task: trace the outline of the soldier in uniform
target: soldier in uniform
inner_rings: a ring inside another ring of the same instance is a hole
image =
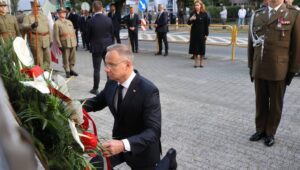
[[[15,17],[10,15],[6,13],[7,9],[7,5],[4,1],[0,0],[0,35],[1,39],[0,40],[0,45],[2,42],[2,38],[4,42],[8,42],[9,40],[13,40],[16,36],[20,36],[20,33],[17,21]]]
[[[58,11],[59,15],[59,19],[54,23],[54,35],[55,39],[57,42],[59,47],[63,54],[63,66],[65,70],[66,74],[67,79],[71,76],[78,76],[78,75],[73,69],[75,64],[76,58],[76,48],[77,44],[75,32],[72,22],[70,20],[66,19],[66,12],[65,8],[61,7]]]
[[[272,146],[275,141],[274,137],[281,118],[284,96],[287,85],[290,85],[295,73],[299,71],[300,67],[300,48],[296,46],[300,44],[300,14],[294,7],[286,5],[282,2],[285,0],[270,0],[267,7],[262,8],[256,11],[251,18],[248,48],[248,64],[250,71],[250,77],[252,82],[254,81],[256,97],[256,116],[255,120],[256,128],[256,132],[250,137],[250,141],[257,141],[263,138],[265,146]]]
[[[35,10],[34,7],[34,3],[35,2],[31,1],[32,13],[24,17],[24,18],[22,26],[23,31],[28,34],[29,41],[29,45],[32,53],[34,57],[35,64],[37,65],[41,65],[47,69],[49,69],[50,65],[50,49],[52,42],[52,38],[50,29],[47,17],[45,15],[41,14],[39,10]],[[37,3],[37,8],[39,8],[41,4]]]

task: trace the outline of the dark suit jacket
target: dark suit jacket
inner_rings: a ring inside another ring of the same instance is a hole
[[[91,49],[90,49],[92,53],[102,53],[108,46],[113,44],[113,27],[111,19],[106,16],[102,14],[97,14],[93,16],[89,22],[88,27],[88,39],[90,43]]]
[[[158,15],[156,20],[155,23],[156,25],[157,23],[157,26],[155,30],[156,32],[163,33],[167,33],[168,31],[168,14],[167,12],[163,12],[160,16]]]
[[[136,14],[135,13],[133,19],[130,18],[130,14],[128,15],[127,15],[125,20],[127,25],[128,30],[130,31],[132,30],[129,30],[129,27],[135,27],[135,30],[133,31],[137,32],[138,31],[139,21],[139,16]]]
[[[113,138],[118,139],[128,139],[131,147],[131,151],[122,153],[127,164],[131,166],[139,169],[143,167],[154,167],[155,164],[159,162],[161,149],[160,143],[161,129],[161,111],[159,93],[157,87],[148,80],[138,74],[135,77],[131,83],[120,107],[119,112],[116,112],[114,105],[114,96],[118,87],[117,81],[111,81],[111,80],[106,83],[105,87],[96,97],[88,99],[84,106],[87,111],[96,111],[101,110],[107,106],[108,106],[115,120],[113,128]]]
[[[88,23],[91,18],[91,16],[87,16],[86,20],[85,17],[86,16],[81,16],[78,22],[79,30],[84,33],[87,33],[88,31]]]
[[[116,13],[112,16],[112,14],[110,11],[108,14],[109,19],[110,18],[111,18],[113,25],[115,31],[119,31],[121,28],[120,23],[121,25],[121,16],[118,12],[114,12]]]
[[[80,18],[81,17],[77,14],[70,13],[68,17],[66,18],[68,19],[72,22],[74,29],[77,30],[78,28],[78,22]]]
[[[264,35],[265,39],[264,44],[263,55],[262,53],[261,46],[253,47],[252,36],[249,35],[248,42],[248,65],[252,72],[252,77],[266,80],[277,81],[284,80],[288,72],[295,73],[300,70],[300,50],[299,46],[300,42],[300,13],[293,7],[288,5],[282,4],[275,14],[269,19],[269,13],[268,8],[262,8],[256,11],[254,17],[253,27],[253,31],[259,36]],[[280,19],[287,23],[282,23],[280,27],[278,23]]]

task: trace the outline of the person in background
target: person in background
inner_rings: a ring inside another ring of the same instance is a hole
[[[167,39],[168,25],[168,14],[165,10],[164,12],[164,6],[161,4],[159,4],[158,7],[159,12],[156,20],[154,25],[157,36],[159,47],[159,51],[154,55],[162,55],[162,40],[164,43],[165,51],[164,56],[167,56],[168,54],[168,43]]]
[[[66,73],[66,78],[68,78],[71,76],[78,76],[78,75],[74,70],[74,68],[76,60],[76,46],[77,44],[75,32],[72,22],[70,20],[66,19],[66,15],[67,11],[64,7],[62,7],[58,10],[59,18],[59,19],[55,21],[54,26],[54,37],[57,43],[59,48],[62,52],[63,60],[63,66]]]
[[[91,18],[91,16],[89,16],[89,12],[87,10],[83,10],[82,12],[82,16],[80,17],[78,25],[79,27],[79,29],[81,33],[83,48],[85,48],[87,50],[91,49],[90,48],[90,47],[88,39],[88,23]]]
[[[7,5],[5,1],[0,0],[0,19],[6,24],[0,24],[0,38],[3,39],[4,43],[8,43],[9,41],[14,40],[16,36],[21,36],[18,24],[16,17],[9,14],[7,14]],[[2,41],[0,41],[0,46],[2,43]]]
[[[226,25],[227,17],[227,11],[226,6],[221,7],[224,9],[220,12],[220,16],[222,24],[223,25]],[[223,29],[227,29],[225,28],[227,27],[223,26]]]
[[[241,7],[238,12],[238,27],[241,28],[243,24],[244,26],[245,23],[245,19],[247,11],[246,10],[244,7],[244,5],[241,5]]]
[[[78,32],[79,28],[78,26],[78,22],[80,18],[80,17],[76,12],[75,8],[71,8],[73,9],[70,11],[68,11],[68,16],[65,18],[71,21],[73,25],[75,32],[77,44],[76,47],[76,51],[78,47],[78,41],[79,43],[78,38]],[[70,10],[70,8],[67,8],[67,10]]]
[[[114,37],[119,45],[121,42],[120,37],[121,21],[121,17],[120,13],[116,11],[116,7],[115,4],[111,4],[110,8],[110,12],[108,13],[108,17],[111,18],[113,24],[114,30]]]
[[[94,1],[92,7],[93,5],[93,10],[94,14],[89,23],[88,30],[88,39],[90,43],[90,50],[92,54],[93,70],[94,68],[93,77],[93,83],[94,81],[93,88],[89,92],[96,95],[100,92],[98,91],[100,80],[100,69],[102,60],[104,60],[106,53],[106,48],[111,45],[113,44],[113,24],[111,19],[105,15],[103,13],[103,7],[101,2],[99,1]]]
[[[191,25],[190,40],[189,50],[189,54],[193,54],[194,62],[194,68],[201,67],[203,67],[203,60],[205,53],[205,45],[207,37],[209,34],[209,28],[208,30],[209,23],[209,19],[202,1],[196,0],[194,3],[194,11],[190,14],[190,18],[188,20],[188,24]],[[198,55],[200,55],[200,59],[199,60]]]
[[[129,40],[130,39],[131,48],[134,53],[138,53],[138,34],[139,18],[138,14],[134,13],[134,9],[131,5],[130,9],[130,13],[125,17],[126,24],[128,29]]]
[[[149,28],[151,31],[152,29],[151,25],[152,23],[152,13],[151,15],[152,11],[150,9],[147,13],[147,17]]]
[[[51,68],[50,67],[51,58],[50,48],[52,44],[52,37],[48,20],[47,16],[41,13],[40,9],[34,10],[35,6],[34,1],[31,1],[32,13],[24,17],[22,28],[23,33],[28,33],[29,45],[34,58],[35,64],[38,65],[42,66],[47,69]],[[41,4],[37,3],[37,8],[39,8]],[[37,44],[36,42],[37,39]]]

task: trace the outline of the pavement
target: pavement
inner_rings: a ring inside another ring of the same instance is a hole
[[[135,55],[135,67],[141,74],[153,82],[159,88],[162,112],[162,133],[161,137],[163,156],[171,146],[177,150],[178,170],[219,169],[257,169],[300,170],[300,78],[295,78],[291,85],[287,88],[282,118],[275,139],[276,144],[272,147],[265,147],[262,141],[250,143],[249,138],[255,131],[255,102],[254,85],[250,81],[246,61],[238,61],[233,63],[229,60],[208,55],[204,63],[204,68],[193,68],[193,60],[190,60],[188,55],[174,53],[170,52],[168,57],[154,56],[155,49],[146,49],[140,48],[140,52]],[[93,96],[88,92],[93,86],[93,74],[91,54],[79,47],[75,69],[80,75],[71,79],[68,84],[73,99],[80,99]],[[97,125],[98,133],[101,141],[111,139],[111,133],[113,122],[113,118],[108,109],[91,114]],[[102,62],[100,88],[102,89],[106,81],[106,76],[104,72]],[[65,75],[61,65],[53,65],[60,75]],[[123,164],[115,168],[119,170],[125,170],[129,169],[127,165]]]

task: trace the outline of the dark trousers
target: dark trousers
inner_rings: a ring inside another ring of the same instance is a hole
[[[87,47],[85,48],[88,49],[89,49],[89,44],[87,36],[87,33],[83,32],[82,33],[81,35],[82,37],[83,48]]]
[[[121,43],[120,36],[120,30],[114,30],[114,37],[116,40],[119,45]]]
[[[138,31],[134,31],[128,30],[129,37],[130,39],[131,47],[133,52],[138,50]]]
[[[167,33],[161,33],[157,32],[157,35],[159,47],[159,51],[157,52],[161,53],[162,51],[162,40],[164,43],[165,49],[165,53],[168,53],[168,44],[167,37]]]
[[[256,131],[259,132],[263,132],[270,136],[271,135],[275,135],[278,125],[279,125],[282,113],[283,103],[286,86],[285,81],[271,81],[260,79],[255,79],[255,83],[256,101],[256,116],[255,120],[256,126]]]
[[[93,75],[94,79],[94,82],[93,89],[98,89],[100,81],[100,71],[102,58],[105,62],[106,49],[105,51],[101,53],[102,52],[96,53],[92,53],[92,58],[94,71]]]
[[[75,29],[75,33],[77,42],[76,49],[78,46],[79,41],[78,36],[78,29]]]

